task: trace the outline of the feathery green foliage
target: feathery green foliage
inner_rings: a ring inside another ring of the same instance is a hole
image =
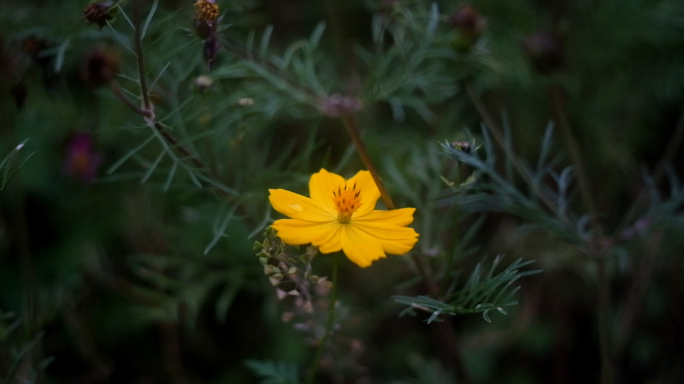
[[[392,296],[395,301],[409,306],[401,314],[415,314],[415,309],[431,313],[426,322],[443,321],[441,315],[451,315],[481,313],[485,321],[490,322],[489,311],[495,310],[505,315],[508,313],[502,308],[515,305],[519,303],[511,298],[521,287],[511,287],[519,278],[541,272],[540,270],[518,271],[523,267],[533,262],[531,261],[524,262],[520,258],[497,274],[493,274],[503,257],[499,256],[494,259],[488,273],[484,274],[483,267],[484,261],[478,263],[468,279],[461,288],[447,295],[443,300],[436,300],[427,296],[410,297],[406,296]]]

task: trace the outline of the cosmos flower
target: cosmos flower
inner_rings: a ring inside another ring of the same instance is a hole
[[[418,234],[414,229],[406,227],[413,221],[414,208],[406,208],[387,211],[374,209],[380,193],[369,171],[360,171],[353,177],[347,180],[322,168],[318,173],[313,174],[309,182],[310,198],[282,189],[270,189],[269,199],[274,209],[291,218],[278,220],[272,225],[283,242],[293,245],[299,245],[311,243],[318,248],[321,253],[332,253],[342,250],[349,259],[361,267],[368,267],[373,261],[391,254],[403,254],[410,251],[418,240]]]

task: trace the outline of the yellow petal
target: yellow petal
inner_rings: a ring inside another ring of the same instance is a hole
[[[412,249],[418,240],[418,234],[413,228],[379,224],[373,225],[367,225],[370,223],[363,223],[353,222],[349,225],[354,228],[359,232],[363,232],[374,239],[383,249],[385,253],[398,255],[407,253]]]
[[[386,257],[381,244],[374,238],[364,231],[360,230],[354,226],[350,225],[343,225],[341,233],[341,238],[342,248],[346,256],[353,262],[363,268],[367,267],[375,260]]]
[[[336,174],[329,172],[322,168],[319,172],[312,175],[309,182],[309,189],[311,198],[316,201],[328,207],[332,210],[336,210],[332,199],[334,191],[337,191],[340,187],[344,186],[344,178]]]
[[[359,190],[362,204],[354,214],[352,217],[360,217],[365,215],[373,210],[377,201],[380,196],[379,190],[369,171],[359,171],[356,175],[347,181],[348,184],[353,184],[355,183]]]
[[[277,235],[287,244],[294,245],[301,245],[311,243],[319,248],[320,253],[330,253],[339,251],[342,248],[340,230],[342,226],[336,221],[326,222],[322,223],[291,219],[282,219],[274,222],[271,226],[277,231]]]
[[[291,218],[308,221],[321,222],[329,221],[334,219],[338,216],[334,210],[307,197],[282,189],[269,189],[270,194],[269,199],[274,209],[279,212]]]
[[[361,222],[371,224],[378,223],[389,224],[403,227],[413,222],[413,213],[415,212],[415,208],[403,208],[386,211],[382,210],[376,210],[372,211],[367,214],[360,217],[354,217],[353,221],[361,223]]]

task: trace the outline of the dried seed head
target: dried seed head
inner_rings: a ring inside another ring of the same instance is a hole
[[[212,0],[198,0],[194,5],[196,9],[196,19],[204,21],[216,21],[219,16],[219,6]]]
[[[83,11],[83,16],[84,20],[91,24],[97,24],[101,28],[106,25],[108,20],[110,20],[114,17],[112,13],[114,2],[112,1],[97,1],[89,4],[86,7]]]

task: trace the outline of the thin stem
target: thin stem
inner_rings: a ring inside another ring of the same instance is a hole
[[[662,243],[662,234],[655,233],[649,237],[649,241],[646,245],[645,257],[640,265],[636,270],[632,285],[628,294],[621,321],[616,338],[615,347],[613,353],[615,361],[619,362],[627,346],[630,338],[634,331],[634,324],[637,318],[642,312],[645,295],[653,275],[657,259]]]
[[[590,256],[596,261],[598,267],[597,286],[597,315],[601,362],[601,384],[610,384],[614,383],[614,361],[610,322],[610,278],[607,269],[607,256],[605,252],[591,252]],[[566,142],[572,162],[575,166],[580,190],[586,209],[590,212],[596,212],[596,206],[587,174],[577,142],[564,109],[563,97],[558,87],[552,84],[549,89],[555,117]],[[600,237],[603,230],[597,220],[592,221]]]
[[[468,382],[467,377],[457,345],[456,340],[455,332],[451,323],[447,322],[437,324],[433,329],[433,334],[435,335],[436,343],[440,348],[440,355],[444,363],[455,368],[457,374],[463,382]],[[356,126],[350,115],[345,115],[341,118],[363,162],[371,174],[376,184],[385,203],[389,209],[396,209],[367,151]],[[431,277],[418,255],[412,252],[411,256],[421,277],[422,277],[427,290],[432,295],[437,296],[439,293],[439,288],[437,284]]]
[[[612,349],[610,331],[609,311],[610,307],[610,289],[606,262],[605,258],[597,258],[598,272],[598,284],[597,307],[598,328],[600,348],[601,364],[601,384],[612,384],[614,379]]]
[[[482,101],[475,92],[468,80],[464,80],[464,84],[467,92],[476,109],[485,123],[485,125],[497,143],[502,149],[513,165],[524,180],[529,186],[533,188],[537,195],[552,212],[558,212],[556,204],[548,198],[545,194],[541,192],[520,163],[511,149],[505,142],[503,133],[499,125],[490,114]],[[562,221],[568,222],[567,217],[561,217]]]
[[[140,5],[140,1],[136,1],[134,5],[133,14],[133,20],[135,31],[135,47],[139,79],[139,84],[144,108],[151,112],[152,106],[148,93],[148,91],[144,67],[144,59],[142,43],[142,34],[140,22],[141,18]]]
[[[110,87],[115,96],[121,100],[125,105],[138,114],[144,117],[150,117],[150,113],[144,110],[137,106],[124,94],[122,89],[118,82],[114,81],[110,82]]]
[[[572,162],[575,166],[581,195],[586,205],[587,212],[596,212],[596,207],[590,185],[588,176],[582,158],[577,141],[575,138],[564,108],[563,98],[557,86],[551,84],[550,89],[551,97],[555,118],[560,128],[566,142]]]
[[[156,130],[179,152],[188,158],[192,164],[203,171],[208,176],[218,181],[218,177],[204,163],[197,154],[180,143],[178,139],[160,123],[156,119],[153,106],[149,96],[144,66],[144,54],[143,50],[140,20],[140,2],[136,1],[134,5],[133,14],[133,21],[135,32],[135,52],[137,59],[140,91],[143,108],[139,108],[132,104],[125,96],[117,83],[112,82],[111,87],[116,96],[120,98],[126,105],[137,113],[142,115],[147,125]],[[228,195],[219,189],[215,190],[222,195]]]
[[[352,140],[361,159],[373,178],[388,209],[395,209],[395,207],[388,192],[373,163],[360,136],[359,132],[351,116],[347,115],[341,116],[341,118]]]
[[[672,161],[677,152],[677,150],[681,145],[684,140],[684,111],[680,117],[678,122],[675,128],[673,137],[669,141],[667,147],[654,172],[654,176],[653,176],[656,186],[660,181],[660,179],[664,176],[667,165],[672,163]]]
[[[314,384],[316,374],[324,351],[331,334],[335,319],[337,298],[338,294],[338,275],[339,253],[333,254],[332,277],[332,286],[328,306],[328,316],[324,335],[318,346],[309,374],[306,383],[309,384]]]

